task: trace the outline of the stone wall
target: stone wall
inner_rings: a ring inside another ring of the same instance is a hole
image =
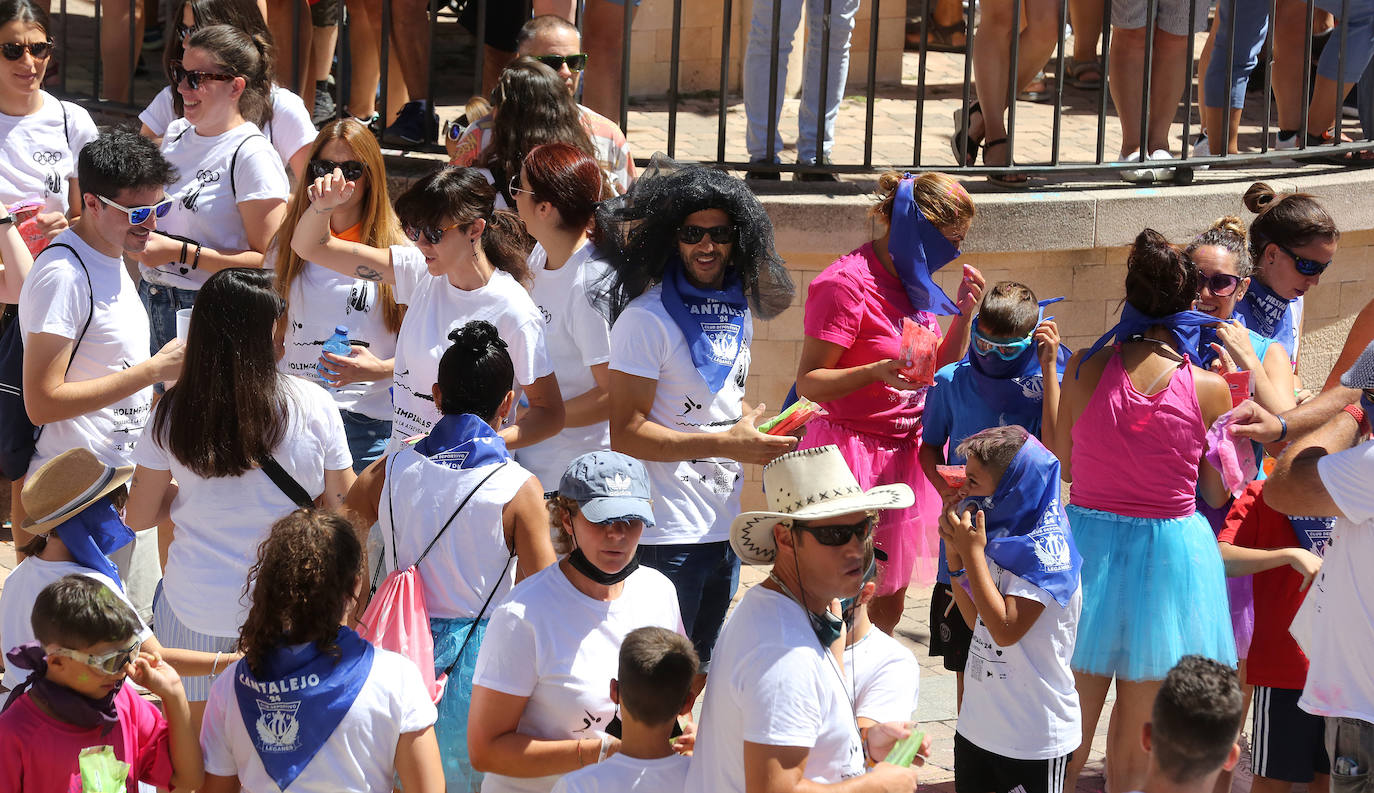
[[[1085,348],[1115,323],[1124,288],[1127,244],[1144,225],[1152,226],[1174,241],[1184,241],[1224,213],[1251,219],[1238,200],[1248,183],[1149,191],[1112,190],[1099,193],[1046,193],[1016,196],[974,196],[980,213],[967,238],[965,255],[956,262],[978,266],[990,284],[1002,279],[1025,282],[1041,298],[1063,296],[1067,299],[1049,309],[1070,349]],[[771,416],[794,381],[802,344],[803,305],[809,282],[835,258],[874,236],[864,197],[791,197],[765,201],[774,220],[779,249],[799,287],[793,307],[771,322],[757,322],[747,399],[767,402]],[[1374,226],[1367,203],[1359,198],[1363,180],[1342,175],[1271,181],[1279,190],[1305,189],[1318,195],[1344,231],[1334,264],[1306,298],[1306,316],[1299,372],[1304,382],[1318,389],[1327,377],[1357,312],[1374,297]],[[762,507],[758,467],[748,466],[744,494],[745,509]],[[962,268],[951,265],[936,276],[952,297]]]

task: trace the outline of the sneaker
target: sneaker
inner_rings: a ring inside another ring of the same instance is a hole
[[[427,100],[413,100],[406,103],[398,113],[396,118],[383,132],[383,137],[395,139],[412,146],[438,142],[439,118],[430,108]]]
[[[353,117],[354,120],[371,130],[375,134],[380,132],[380,123],[381,117],[379,112],[374,111],[370,116],[362,117]]]
[[[1204,134],[1197,137],[1193,146],[1192,153],[1192,157],[1206,157],[1211,155],[1208,137]]]
[[[826,172],[799,172],[794,175],[794,181],[801,182],[829,182],[833,183],[841,181],[837,173]],[[798,165],[826,165],[830,164],[828,157],[822,156],[810,163],[804,163],[799,160]]]
[[[1296,150],[1298,147],[1298,133],[1295,131],[1290,134],[1285,136],[1282,132],[1276,132],[1276,138],[1275,149],[1280,150]]]
[[[750,169],[746,172],[745,177],[746,181],[780,181],[781,177],[780,173],[776,171],[762,171]],[[769,163],[765,160],[751,160],[751,163]]]
[[[1122,180],[1131,183],[1145,183],[1153,181],[1152,169],[1146,168],[1135,168],[1118,171]],[[1133,163],[1138,163],[1141,159],[1140,151],[1133,151],[1122,160],[1122,162]]]
[[[311,116],[312,123],[318,126],[333,118],[336,114],[336,106],[334,98],[330,91],[331,87],[329,80],[315,81],[313,108]]]
[[[1171,167],[1157,167],[1150,169],[1153,173],[1153,181],[1159,182],[1166,181],[1172,181],[1176,173],[1176,169]],[[1171,161],[1175,160],[1171,153],[1162,149],[1151,152],[1148,159],[1152,161]]]

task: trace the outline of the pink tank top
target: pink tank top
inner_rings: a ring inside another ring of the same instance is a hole
[[[1183,518],[1195,512],[1197,478],[1206,429],[1196,395],[1192,368],[1186,360],[1172,376],[1167,387],[1153,395],[1142,394],[1134,387],[1122,363],[1119,345],[1105,368],[1098,385],[1072,430],[1072,504],[1136,518]]]

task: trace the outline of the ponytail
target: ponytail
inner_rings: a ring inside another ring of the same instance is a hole
[[[528,287],[531,279],[525,260],[534,243],[517,214],[508,210],[494,210],[496,191],[479,170],[473,168],[446,166],[418,180],[398,198],[395,205],[396,213],[404,226],[416,228],[438,228],[456,223],[465,227],[480,219],[487,223],[481,237],[482,251],[494,267],[504,271]]]
[[[228,25],[211,25],[196,30],[187,42],[187,48],[204,49],[225,72],[244,79],[245,85],[238,101],[239,113],[247,120],[263,129],[272,119],[272,43],[263,36],[248,33]]]
[[[506,272],[528,289],[533,281],[527,265],[527,258],[534,243],[523,222],[514,211],[497,209],[488,219],[486,228],[481,236],[482,249],[488,259],[496,268]]]

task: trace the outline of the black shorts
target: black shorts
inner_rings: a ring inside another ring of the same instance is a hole
[[[1072,753],[1057,758],[1036,760],[1025,760],[1009,758],[979,748],[956,731],[954,745],[955,793],[1063,793],[1066,772]]]
[[[339,5],[338,0],[317,0],[310,5],[311,15],[311,22],[313,27],[335,27],[339,21]]]
[[[1307,713],[1297,706],[1302,690],[1277,688],[1255,685],[1254,690],[1251,748],[1252,757],[1251,770],[1254,776],[1295,783],[1310,783],[1316,774],[1330,774],[1330,763],[1325,744],[1325,718]]]
[[[955,602],[949,585],[937,582],[932,592],[929,617],[930,635],[929,656],[942,657],[945,670],[964,673],[973,632],[965,621]]]
[[[516,53],[516,37],[523,24],[530,19],[530,0],[486,0],[485,33],[482,37],[484,44],[502,52]],[[459,24],[470,33],[477,37],[477,32],[480,0],[466,0],[459,14]]]

